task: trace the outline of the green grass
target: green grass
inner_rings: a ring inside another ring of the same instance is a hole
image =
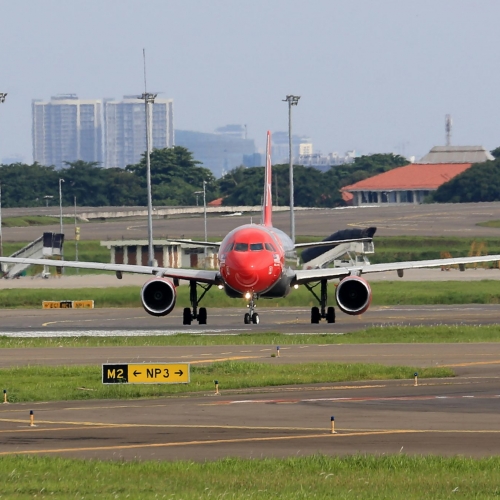
[[[110,347],[123,346],[127,347],[144,346],[203,346],[226,345],[266,345],[270,346],[340,344],[397,343],[461,343],[500,342],[500,324],[496,325],[478,325],[474,326],[464,325],[410,326],[389,326],[373,327],[345,334],[329,334],[311,335],[307,334],[293,335],[277,333],[251,333],[235,335],[199,335],[185,334],[132,337],[64,337],[42,338],[21,338],[0,336],[0,348],[23,348],[60,347]]]
[[[18,227],[41,226],[59,224],[60,220],[59,216],[20,216],[16,217],[7,217],[2,219],[2,226],[7,227]],[[74,225],[74,217],[63,217],[63,224],[68,225]],[[77,224],[81,225],[85,221],[78,220]]]
[[[1,389],[7,390],[9,402],[26,402],[95,399],[113,399],[149,397],[163,397],[182,393],[214,390],[214,380],[218,380],[221,390],[290,385],[368,380],[411,379],[415,371],[423,378],[449,377],[455,374],[450,368],[423,368],[369,364],[307,363],[300,364],[300,369],[295,365],[280,365],[277,358],[275,364],[229,361],[213,363],[207,366],[191,366],[191,380],[190,384],[154,385],[145,385],[122,384],[102,385],[102,366],[25,366],[0,370]]]
[[[500,495],[499,473],[500,457],[477,459],[458,457],[447,458],[398,455],[331,457],[317,455],[308,457],[252,459],[225,458],[220,460],[200,463],[189,461],[129,461],[82,460],[37,456],[8,456],[0,459],[0,474],[2,479],[1,497],[15,500],[41,498],[156,499],[176,499],[191,500],[203,498],[268,500],[273,499],[299,500],[320,499],[392,499],[396,500],[433,499],[498,499]]]
[[[402,280],[385,282],[372,282],[373,298],[372,305],[378,306],[401,305],[469,304],[500,304],[500,282],[495,280],[470,281],[465,283],[455,281],[433,282],[410,282]],[[10,289],[0,290],[0,308],[40,308],[43,300],[95,300],[95,307],[140,307],[140,287],[133,286],[110,288],[54,289]],[[305,287],[300,287],[282,299],[261,299],[258,303],[259,307],[310,307],[318,304]],[[245,307],[247,302],[243,299],[232,299],[215,286],[207,294],[201,305],[208,308]],[[177,308],[189,307],[189,288],[181,285],[177,290]],[[334,303],[335,286],[332,282],[329,286],[330,303]]]
[[[491,220],[489,221],[481,222],[476,224],[476,225],[484,227],[500,228],[500,220]]]

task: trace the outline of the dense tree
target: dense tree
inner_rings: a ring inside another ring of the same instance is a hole
[[[452,203],[483,202],[496,201],[500,201],[500,159],[476,164],[471,167],[461,174],[440,186],[434,193],[430,195],[427,201],[431,202]]]
[[[500,147],[499,147],[495,148],[495,149],[491,151],[491,153],[494,157],[496,159],[500,157]]]
[[[406,159],[400,156],[389,154],[377,154],[356,158],[354,163],[331,167],[327,172],[322,172],[315,168],[298,165],[294,166],[294,197],[296,206],[313,207],[333,207],[343,204],[339,189],[344,186],[408,163]],[[264,167],[257,167],[249,168],[239,167],[229,172],[219,180],[220,193],[224,198],[223,205],[260,205],[263,191]],[[273,195],[275,204],[289,205],[289,165],[273,165]],[[276,200],[276,186],[278,195]]]
[[[207,202],[216,197],[217,193],[217,187],[215,179],[211,171],[200,166],[200,162],[194,160],[190,151],[183,147],[177,146],[172,148],[156,149],[151,154],[151,177],[153,204],[158,205],[195,205],[195,191],[203,190],[203,181],[206,181]],[[146,155],[142,156],[140,163],[127,166],[127,170],[135,175],[144,191],[142,197],[138,200],[140,205],[147,205],[146,192]]]

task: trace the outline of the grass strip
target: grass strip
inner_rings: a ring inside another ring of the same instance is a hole
[[[403,455],[330,457],[321,454],[307,457],[252,459],[227,458],[203,463],[188,461],[116,461],[84,460],[37,456],[13,456],[0,458],[0,473],[2,477],[2,496],[14,500],[29,498],[99,498],[103,500],[129,498],[154,499],[178,499],[221,498],[263,500],[274,499],[300,500],[307,499],[380,499],[409,500],[427,498],[452,499],[497,499],[500,494],[498,475],[500,468],[500,457],[477,459],[460,457],[410,456]]]
[[[470,281],[465,284],[454,281],[432,282],[408,282],[402,281],[372,282],[373,299],[372,304],[376,306],[389,305],[432,305],[443,304],[447,305],[460,304],[500,304],[500,289],[499,282],[495,280],[482,280],[480,281]],[[133,286],[112,288],[48,289],[10,289],[0,290],[0,308],[41,308],[42,300],[95,300],[95,307],[140,307],[140,287]],[[261,299],[258,303],[259,307],[310,307],[318,304],[305,287],[300,287],[282,299]],[[207,293],[201,305],[205,307],[247,307],[245,299],[231,299],[221,290],[215,287]],[[181,285],[177,290],[177,307],[189,307],[189,288]],[[336,284],[330,283],[329,288],[329,296],[334,297]]]
[[[283,334],[274,332],[264,333],[252,333],[233,335],[201,335],[185,334],[131,337],[114,336],[102,337],[66,337],[24,338],[0,336],[0,348],[34,348],[57,347],[108,347],[167,346],[256,345],[268,346],[297,345],[392,343],[463,343],[500,342],[500,325],[481,325],[389,326],[372,327],[362,330],[341,334]]]
[[[423,368],[369,364],[305,363],[300,365],[300,370],[294,365],[281,365],[247,362],[225,361],[203,366],[191,366],[191,380],[189,384],[156,385],[102,384],[102,366],[24,366],[0,370],[0,379],[11,403],[22,402],[96,399],[125,399],[147,397],[163,397],[182,393],[214,390],[214,380],[218,380],[221,390],[290,385],[355,381],[366,380],[412,379],[415,371],[423,378],[451,377],[454,373],[450,368]]]

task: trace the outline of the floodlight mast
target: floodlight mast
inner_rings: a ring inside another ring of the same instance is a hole
[[[153,267],[154,265],[153,237],[152,218],[152,202],[151,179],[151,168],[150,164],[151,144],[151,137],[150,126],[151,116],[149,104],[153,104],[158,94],[148,93],[147,91],[146,78],[146,62],[145,49],[143,49],[144,71],[144,84],[145,92],[138,98],[144,100],[145,104],[146,136],[146,150],[147,172],[147,187],[148,209],[148,266]]]
[[[292,142],[292,123],[291,106],[297,106],[300,96],[291,95],[287,95],[283,102],[288,102],[288,109],[289,141],[289,171],[290,193],[290,236],[294,244],[295,242],[295,228],[294,205],[294,190],[293,167]]]
[[[0,256],[3,256],[3,243],[2,226],[2,222],[1,205],[2,201],[1,196],[1,182],[0,184]],[[5,101],[5,99],[7,95],[7,93],[0,93],[0,103],[6,102]],[[0,271],[2,270],[2,266],[0,264]]]

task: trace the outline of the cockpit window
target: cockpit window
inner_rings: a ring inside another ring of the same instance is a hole
[[[229,253],[233,248],[234,246],[234,242],[232,242],[228,245],[227,246],[224,251],[225,253]]]
[[[276,250],[274,246],[270,243],[265,243],[265,246],[266,250],[276,252]]]
[[[264,245],[261,243],[251,243],[250,246],[250,250],[253,251],[261,251],[264,249]]]
[[[244,252],[248,251],[248,244],[246,243],[236,243],[234,247],[234,250],[237,251]]]

